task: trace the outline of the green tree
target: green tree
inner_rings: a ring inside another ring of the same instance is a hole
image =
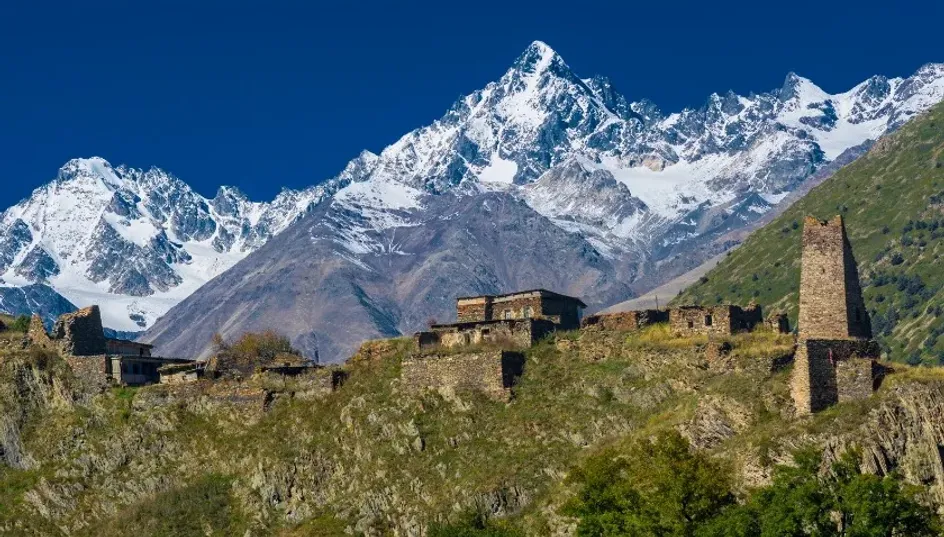
[[[581,536],[630,536],[685,537],[694,536],[697,528],[719,515],[723,508],[734,503],[731,487],[731,472],[727,467],[704,454],[691,451],[687,441],[674,431],[635,443],[626,453],[610,451],[594,458],[574,473],[572,479],[582,484],[579,495],[565,507],[565,513],[579,518],[577,534]]]
[[[9,328],[11,330],[19,332],[26,332],[28,331],[31,319],[28,315],[18,315],[11,324]]]
[[[795,455],[795,465],[775,468],[772,484],[753,493],[744,505],[732,506],[700,530],[697,537],[893,537],[897,536],[920,537],[938,535],[940,529],[935,515],[915,499],[913,489],[903,486],[891,476],[881,477],[860,473],[852,453],[833,465],[829,473],[820,472],[821,456],[806,450]]]

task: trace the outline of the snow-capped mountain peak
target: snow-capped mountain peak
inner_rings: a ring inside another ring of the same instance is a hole
[[[72,159],[62,166],[53,181],[35,190],[31,196],[0,214],[0,285],[48,284],[74,304],[102,303],[105,322],[111,328],[126,331],[141,330],[183,298],[289,225],[323,195],[321,188],[283,192],[272,204],[253,202],[234,187],[221,187],[213,199],[204,198],[176,177],[156,167],[145,170],[113,165],[101,157]]]
[[[832,94],[792,72],[777,90],[742,95],[729,91],[710,94],[702,106],[667,114],[645,97],[630,101],[604,76],[580,78],[548,44],[536,40],[495,80],[457,100],[438,121],[409,132],[377,154],[364,150],[333,178],[303,190],[284,189],[270,202],[253,202],[235,188],[221,187],[211,200],[200,195],[181,180],[157,167],[146,170],[117,166],[97,157],[69,161],[52,181],[0,216],[0,286],[46,283],[78,306],[101,303],[108,326],[128,330],[149,326],[160,314],[307,214],[314,213],[312,241],[356,268],[371,267],[371,256],[390,256],[389,265],[421,254],[396,241],[397,229],[433,227],[431,213],[452,205],[441,200],[465,197],[491,215],[490,204],[514,200],[519,218],[529,211],[589,248],[588,259],[617,266],[653,266],[761,216],[816,173],[837,160],[847,161],[873,141],[944,98],[944,64],[926,64],[909,78],[873,77],[842,93]]]

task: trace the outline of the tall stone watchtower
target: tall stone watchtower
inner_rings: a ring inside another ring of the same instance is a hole
[[[802,249],[798,331],[800,339],[871,339],[871,326],[862,295],[856,263],[846,235],[842,217],[838,215],[829,221],[820,221],[812,217],[806,217],[802,237]]]
[[[816,412],[838,402],[868,397],[881,380],[882,370],[874,360],[879,354],[878,345],[871,339],[871,327],[861,290],[856,263],[846,235],[842,217],[838,216],[824,222],[811,217],[805,219],[802,240],[802,248],[798,336],[791,385],[791,394],[799,415]]]

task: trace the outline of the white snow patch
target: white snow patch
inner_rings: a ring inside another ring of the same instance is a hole
[[[479,180],[486,182],[494,182],[508,184],[512,184],[515,176],[518,170],[518,166],[516,162],[500,158],[497,150],[492,153],[489,165],[481,169],[478,174]]]

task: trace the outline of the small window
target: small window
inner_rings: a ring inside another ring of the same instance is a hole
[[[512,312],[510,309],[506,309],[503,313],[503,318],[507,320],[508,319],[512,319]]]
[[[689,320],[687,324],[689,329],[695,328],[694,327],[694,322],[691,320]]]
[[[526,306],[523,310],[523,317],[527,319],[532,317],[533,315],[533,308],[530,306]]]
[[[704,322],[705,326],[712,326],[713,322],[712,315],[709,314],[704,316]]]

